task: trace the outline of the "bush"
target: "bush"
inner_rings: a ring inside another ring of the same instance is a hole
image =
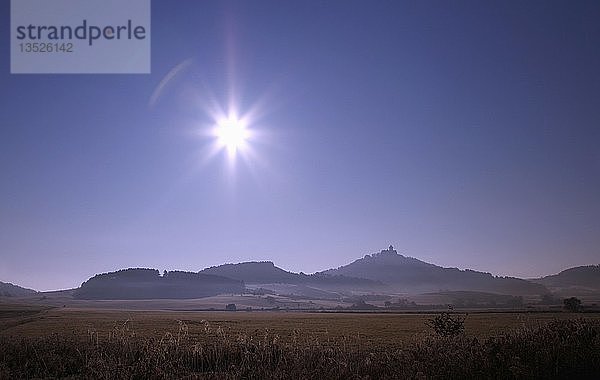
[[[456,336],[460,334],[464,333],[464,325],[466,317],[467,316],[463,316],[449,312],[444,312],[425,322],[429,327],[433,328],[434,332],[439,336],[444,337],[449,337]]]
[[[568,311],[573,312],[577,312],[581,310],[581,302],[578,298],[574,297],[573,297],[568,298],[563,300],[564,306],[564,308]]]

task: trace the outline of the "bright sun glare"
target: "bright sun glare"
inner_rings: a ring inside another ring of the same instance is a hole
[[[216,134],[218,141],[221,146],[226,148],[230,155],[232,155],[236,153],[238,149],[243,147],[248,139],[249,133],[244,122],[238,118],[230,116],[226,119],[219,121],[216,128]]]

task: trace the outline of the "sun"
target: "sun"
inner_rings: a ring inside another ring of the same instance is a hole
[[[230,116],[219,121],[218,122],[215,129],[215,133],[219,145],[227,149],[228,153],[232,156],[240,149],[244,147],[249,136],[249,132],[245,122],[234,116]]]

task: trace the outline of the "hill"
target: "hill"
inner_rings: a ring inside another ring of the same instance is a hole
[[[465,304],[516,304],[520,300],[511,298],[499,298],[493,295],[530,296],[548,295],[550,290],[557,296],[585,295],[589,299],[594,299],[600,292],[600,266],[596,265],[571,268],[554,275],[532,280],[498,276],[473,270],[442,267],[400,254],[391,247],[378,253],[367,255],[346,265],[312,274],[294,273],[280,268],[270,261],[248,262],[215,266],[196,272],[169,271],[161,275],[158,270],[139,268],[99,274],[87,280],[77,289],[42,293],[47,296],[94,300],[188,299],[229,294],[240,294],[247,291],[256,295],[267,294],[276,294],[295,298],[304,297],[308,299],[339,300],[349,296],[372,294],[395,296],[400,294],[452,298]],[[0,296],[12,296],[21,297],[40,294],[32,290],[0,282]]]
[[[258,262],[246,262],[234,264],[225,264],[204,269],[198,273],[223,276],[250,284],[279,283],[295,284],[301,281],[298,274],[286,271],[275,266],[273,262],[269,261],[262,261]]]
[[[372,255],[368,255],[349,264],[335,269],[327,270],[321,273],[332,275],[341,275],[364,278],[388,284],[398,291],[412,293],[434,292],[441,291],[473,291],[515,295],[536,295],[549,293],[545,286],[521,279],[510,277],[498,277],[487,273],[470,270],[462,270],[455,268],[445,268],[410,257],[406,257],[400,254],[390,246],[388,249]]]
[[[380,288],[384,285],[381,282],[368,279],[342,275],[321,273],[312,274],[296,273],[286,271],[276,266],[270,261],[263,261],[259,262],[248,262],[233,264],[227,264],[206,268],[198,273],[218,275],[242,281],[246,284],[284,284],[307,285],[323,288],[337,288],[360,289]]]
[[[37,293],[37,291],[30,289],[24,288],[10,283],[0,282],[0,296],[7,297],[21,297],[33,295]]]
[[[227,293],[242,293],[245,285],[240,281],[220,276],[179,271],[165,272],[162,277],[157,269],[144,269],[136,268],[101,274],[95,276],[85,282],[74,293],[74,298],[85,299],[163,299],[167,298],[176,299],[198,298]]]
[[[600,291],[600,265],[591,265],[587,266],[583,266],[575,267],[564,270],[557,274],[544,277],[532,280],[553,290],[576,289],[592,291]]]

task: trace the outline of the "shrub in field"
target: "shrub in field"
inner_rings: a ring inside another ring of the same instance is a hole
[[[426,323],[429,327],[431,327],[438,336],[445,337],[449,337],[456,336],[460,334],[464,333],[464,325],[466,317],[467,316],[463,316],[449,312],[444,312],[437,315],[433,318],[428,320]]]
[[[571,297],[563,300],[564,306],[564,308],[568,311],[573,312],[577,312],[581,310],[581,300],[575,297]]]

